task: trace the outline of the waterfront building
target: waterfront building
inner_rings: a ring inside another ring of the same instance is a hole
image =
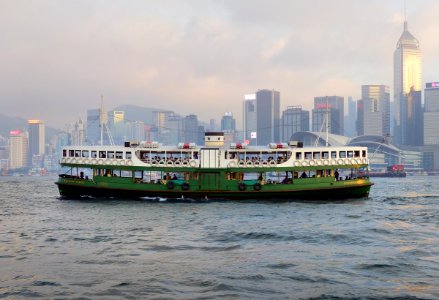
[[[266,145],[272,142],[276,142],[280,141],[280,92],[273,90],[264,89],[256,91],[256,145]]]
[[[362,97],[357,106],[357,129],[358,135],[375,135],[390,136],[390,96],[389,87],[385,85],[362,85],[361,90]]]
[[[424,145],[439,145],[439,90],[439,82],[434,82],[430,83],[427,83],[424,92]]]
[[[413,131],[409,129],[409,123],[415,123],[422,122],[422,120],[412,119],[421,116],[418,114],[410,115],[411,111],[410,105],[415,106],[418,98],[421,97],[417,92],[421,93],[422,85],[422,67],[421,52],[419,46],[419,41],[408,31],[407,20],[404,23],[404,30],[397,43],[396,49],[394,52],[394,103],[395,107],[394,114],[394,138],[396,143],[402,145],[410,145],[414,142],[420,142],[415,140],[411,139],[410,135]],[[417,132],[417,134],[422,134],[422,132]]]
[[[243,107],[243,140],[247,141],[252,145],[256,145],[256,139],[257,135],[256,130],[256,94],[246,94],[244,98]]]
[[[312,111],[312,131],[317,132],[326,132],[326,123],[328,123],[328,132],[334,134],[343,135],[344,131],[344,98],[339,96],[328,96],[324,97],[314,97],[314,108]]]
[[[302,109],[302,106],[289,106],[282,112],[281,125],[281,142],[287,142],[291,140],[291,136],[296,132],[305,131],[309,131],[310,123],[310,112]]]
[[[9,134],[9,141],[8,145],[9,151],[9,169],[17,169],[26,167],[29,156],[28,153],[28,134],[19,130],[12,130]]]

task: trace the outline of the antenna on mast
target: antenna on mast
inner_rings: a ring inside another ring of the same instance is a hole
[[[407,31],[408,28],[407,23],[407,15],[406,4],[406,0],[404,0],[404,31]]]
[[[101,101],[99,117],[100,121],[100,144],[102,147],[103,143],[103,136],[104,126],[103,109],[103,95],[101,95]]]

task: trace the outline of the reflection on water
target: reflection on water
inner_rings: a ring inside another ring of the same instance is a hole
[[[170,201],[166,199],[118,200],[59,200],[53,178],[0,178],[0,297],[19,298],[33,297],[48,298],[140,298],[215,299],[219,298],[276,299],[394,298],[439,299],[439,192],[436,188],[439,177],[377,178],[369,199],[347,201],[265,202],[256,201],[234,202],[211,201],[193,202],[182,199]]]

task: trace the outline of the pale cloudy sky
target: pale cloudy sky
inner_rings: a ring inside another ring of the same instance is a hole
[[[104,94],[105,106],[110,109],[122,104],[132,104],[174,110],[182,114],[195,113],[202,120],[219,119],[224,111],[231,111],[241,120],[243,95],[264,88],[275,89],[281,91],[281,106],[298,105],[311,108],[314,96],[335,95],[359,97],[361,84],[386,84],[393,88],[393,51],[403,28],[404,0],[202,0],[112,1],[52,0],[0,0],[0,113],[12,116],[43,119],[47,124],[61,127],[85,115],[86,109],[99,107],[100,94]],[[409,30],[419,41],[423,52],[424,82],[439,81],[439,0],[407,0],[407,14]]]

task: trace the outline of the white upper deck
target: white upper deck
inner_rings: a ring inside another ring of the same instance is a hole
[[[188,144],[181,143],[177,146],[163,146],[158,143],[144,142],[125,146],[65,146],[62,151],[61,164],[96,165],[124,165],[144,167],[182,167],[205,168],[233,168],[240,167],[244,168],[269,167],[329,166],[358,165],[368,165],[367,147],[346,146],[340,147],[292,147],[284,143],[271,143],[267,146],[249,147],[244,144],[233,144],[229,147],[201,147],[192,143]]]

